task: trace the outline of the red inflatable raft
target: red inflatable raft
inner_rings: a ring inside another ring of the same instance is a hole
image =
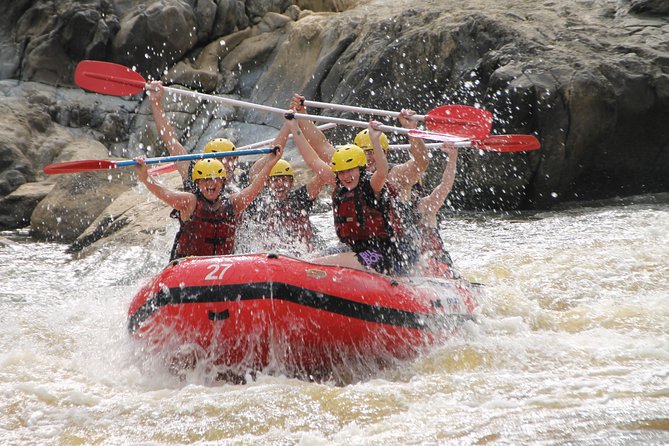
[[[375,369],[396,361],[414,358],[426,349],[442,341],[462,322],[473,318],[480,304],[478,286],[465,281],[428,278],[396,279],[383,275],[344,268],[318,265],[289,257],[270,254],[188,258],[174,261],[138,292],[130,305],[128,326],[131,336],[161,351],[182,351],[193,349],[216,365],[239,374],[257,370],[293,375],[321,376],[341,373],[341,369]]]

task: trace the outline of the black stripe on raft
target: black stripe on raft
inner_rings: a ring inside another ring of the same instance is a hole
[[[337,296],[322,293],[289,284],[274,282],[257,282],[243,284],[173,288],[159,291],[153,295],[133,314],[129,317],[128,326],[130,333],[134,333],[148,318],[162,307],[167,305],[194,304],[233,301],[264,299],[280,300],[365,321],[410,328],[423,329],[443,328],[445,324],[452,325],[454,319],[470,320],[474,317],[461,314],[432,314],[411,312],[353,301]]]

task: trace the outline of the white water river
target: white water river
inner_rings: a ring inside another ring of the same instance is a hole
[[[366,380],[342,386],[263,375],[243,386],[211,381],[194,371],[181,382],[137,352],[126,330],[126,311],[134,292],[166,263],[170,241],[161,249],[122,248],[73,261],[61,245],[37,243],[16,234],[4,234],[0,240],[0,445],[19,445],[335,445],[669,445],[669,197],[662,195],[617,203],[520,216],[457,216],[446,220],[442,229],[459,270],[470,280],[486,283],[488,296],[479,323],[467,325],[457,336],[415,361]]]

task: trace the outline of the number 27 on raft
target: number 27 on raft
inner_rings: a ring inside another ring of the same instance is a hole
[[[205,276],[204,280],[211,281],[218,281],[222,280],[225,274],[232,265],[233,264],[211,264],[207,265],[207,269],[212,270]]]

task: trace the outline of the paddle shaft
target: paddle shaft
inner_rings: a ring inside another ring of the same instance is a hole
[[[120,167],[136,165],[138,162],[134,160],[75,160],[50,164],[44,167],[43,172],[48,175],[57,174],[63,174],[87,172],[102,170],[113,169]],[[152,164],[209,158],[232,157],[247,155],[263,154],[273,152],[275,148],[261,148],[241,151],[202,153],[160,157],[150,158],[144,159],[145,164]]]
[[[237,150],[251,149],[265,146],[273,142],[274,138],[262,141],[237,148]],[[338,125],[335,123],[329,123],[327,124],[320,125],[316,127],[322,131],[336,127]],[[294,136],[290,133],[288,136],[289,140]]]
[[[177,89],[172,87],[163,87],[165,91],[176,94],[180,94],[196,98],[225,103],[232,105],[259,110],[282,115],[286,114],[286,110],[275,107],[252,103],[234,99],[186,90]],[[430,137],[439,138],[439,140],[456,141],[462,141],[467,139],[452,135],[444,134],[439,134],[435,132],[427,132],[399,127],[384,125],[380,125],[379,130],[386,132],[390,132],[412,136],[426,139],[430,139]],[[367,122],[335,117],[295,113],[292,115],[297,119],[303,119],[318,122],[332,123],[364,128],[368,127],[369,123]]]
[[[83,61],[78,65],[74,80],[79,79],[78,84],[83,87],[100,93],[120,95],[139,93],[146,88],[147,82],[140,74],[120,65],[105,62]],[[169,87],[163,87],[165,92],[187,96],[202,100],[224,103],[245,108],[249,108],[261,111],[284,115],[286,110],[279,108],[203,93]],[[425,139],[431,139],[441,141],[463,141],[469,138],[459,137],[449,133],[423,131],[385,125],[380,125],[379,130],[386,132],[392,132]],[[295,113],[294,117],[298,119],[306,119],[321,122],[341,124],[365,128],[369,126],[367,122],[332,117]],[[106,89],[106,83],[118,86],[127,86],[132,88],[110,90]]]
[[[303,101],[304,106],[341,111],[353,112],[372,115],[392,117],[398,118],[400,116],[400,112],[385,110],[361,107],[339,104],[321,102],[317,101],[307,100]],[[408,117],[413,120],[422,121],[425,119],[425,115],[413,115]]]
[[[270,139],[262,141],[256,143],[250,144],[236,148],[236,151],[240,151],[244,150],[253,149],[266,146],[274,141],[274,139]],[[151,175],[172,172],[177,168],[174,164],[169,164],[171,165],[166,165],[148,170]],[[329,123],[318,126],[321,131],[324,130],[330,129],[338,125],[333,123]],[[287,136],[292,139],[292,132]]]
[[[237,150],[239,151],[221,152],[199,153],[192,154],[157,157],[144,159],[144,164],[156,164],[161,163],[183,161],[205,159],[211,158],[232,157],[248,155],[253,155],[271,153],[274,149],[272,148],[259,148],[261,149]],[[117,167],[131,166],[138,163],[134,160],[125,160],[116,162]]]

